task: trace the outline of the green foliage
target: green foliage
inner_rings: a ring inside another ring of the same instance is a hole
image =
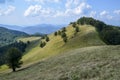
[[[48,36],[46,36],[46,42],[48,42],[50,40]]]
[[[103,35],[101,36],[104,41],[106,41],[106,42],[109,46],[111,44],[115,45],[120,44],[120,31],[116,29],[117,30],[111,29],[104,29],[101,33],[100,35]]]
[[[87,17],[83,17],[81,18],[76,22],[79,24],[84,25],[85,24],[95,26],[96,30],[98,31],[101,38],[106,44],[113,45],[120,45],[120,28],[115,26],[110,25],[106,25],[104,22],[97,20],[96,20],[92,18]]]
[[[62,29],[62,32],[66,32],[66,28],[64,26]]]
[[[64,32],[62,32],[61,37],[65,43],[68,41],[67,38],[67,34]]]
[[[1,47],[0,48],[0,65],[6,64],[5,63],[5,56],[8,50],[12,47],[14,47],[20,50],[22,53],[26,51],[25,50],[28,44],[25,43],[21,41],[17,42],[15,42],[11,44]]]
[[[8,68],[12,68],[13,72],[16,71],[16,68],[20,68],[21,66],[20,65],[24,62],[20,61],[22,57],[22,53],[16,48],[11,48],[8,52],[6,56],[6,61],[7,59],[6,64],[10,67]]]
[[[75,27],[75,32],[79,32],[79,30],[80,32],[79,27]]]
[[[75,28],[76,27],[76,23],[74,22],[73,21],[72,27]]]
[[[40,47],[43,48],[46,44],[46,42],[42,42],[42,40],[40,43]]]
[[[58,33],[56,32],[54,32],[54,34],[56,37]]]
[[[27,44],[30,44],[30,41],[27,41]]]
[[[67,37],[66,33],[64,31],[61,35],[62,38]]]
[[[61,31],[59,29],[58,34],[59,35],[61,35]]]
[[[68,42],[67,37],[63,37],[63,40],[66,44],[67,40]]]

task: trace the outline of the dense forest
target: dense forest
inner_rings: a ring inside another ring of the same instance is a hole
[[[26,51],[25,50],[27,46],[29,43],[30,42],[26,43],[25,43],[21,41],[17,42],[15,42],[11,44],[1,47],[0,48],[0,65],[1,65],[5,64],[6,60],[6,54],[10,48],[13,48],[11,47],[19,49],[22,53]]]

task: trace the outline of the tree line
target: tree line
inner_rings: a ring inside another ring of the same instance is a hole
[[[24,53],[27,46],[30,42],[25,43],[21,41],[17,42],[17,41],[14,43],[10,44],[6,46],[0,47],[0,66],[4,64],[7,64],[10,68],[14,69],[12,70],[15,71],[17,67],[18,69],[22,63],[20,60],[22,57],[23,53]]]
[[[111,45],[120,45],[120,27],[109,25],[108,25],[101,21],[94,19],[90,17],[83,17],[77,20],[77,22],[78,24],[83,25],[85,24],[94,26],[98,32],[100,37],[106,44]]]

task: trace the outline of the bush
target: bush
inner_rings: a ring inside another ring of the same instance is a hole
[[[64,36],[63,41],[66,43],[68,41],[66,36],[65,38]]]
[[[58,33],[56,32],[54,32],[54,34],[56,37]]]
[[[72,27],[75,28],[76,27],[76,23],[74,22],[73,21]]]
[[[41,41],[40,46],[42,49],[46,44],[46,43]]]
[[[61,35],[61,31],[58,31],[58,35]]]
[[[66,32],[66,28],[64,26],[62,29],[62,32]]]
[[[61,35],[62,38],[67,37],[66,33],[64,31]]]
[[[46,42],[48,42],[50,40],[48,36],[46,36]]]
[[[75,31],[75,32],[79,32],[80,31],[78,26],[77,28],[76,26]]]
[[[27,41],[27,44],[30,44],[30,41]]]

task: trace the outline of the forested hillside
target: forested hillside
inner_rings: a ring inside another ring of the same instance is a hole
[[[10,44],[14,42],[16,38],[24,36],[28,36],[29,35],[23,32],[12,30],[6,28],[0,27],[0,47],[6,45]]]

